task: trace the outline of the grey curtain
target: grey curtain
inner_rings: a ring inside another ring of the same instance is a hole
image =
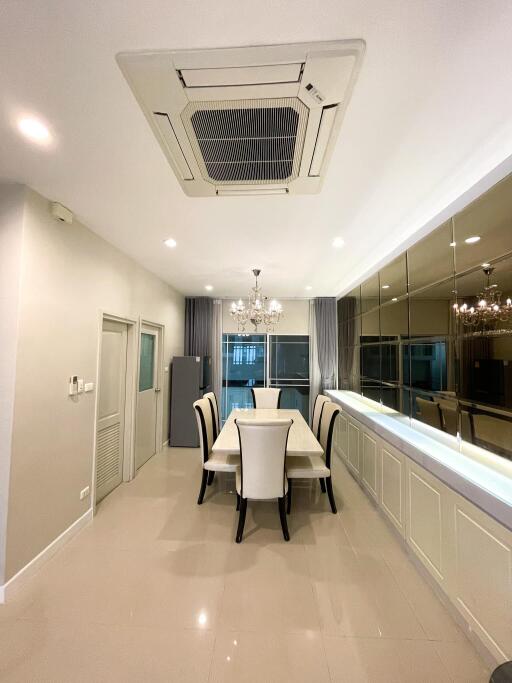
[[[339,388],[344,389],[352,389],[352,378],[354,366],[354,348],[357,343],[356,336],[356,329],[354,317],[356,308],[356,301],[355,297],[344,297],[338,301],[338,316],[339,330],[338,334],[339,372]]]
[[[185,355],[198,356],[211,356],[212,348],[213,299],[207,297],[187,297],[185,301],[185,339],[184,348]]]
[[[337,312],[336,298],[315,298],[315,312],[317,336],[318,360],[320,370],[322,391],[336,388],[337,382]]]

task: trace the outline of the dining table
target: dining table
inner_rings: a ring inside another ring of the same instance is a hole
[[[234,420],[239,419],[260,421],[264,420],[289,419],[293,420],[290,430],[287,445],[286,455],[301,456],[323,455],[323,449],[299,410],[295,409],[274,409],[252,408],[242,408],[232,410],[213,445],[212,452],[222,454],[240,454],[240,447],[238,430]]]

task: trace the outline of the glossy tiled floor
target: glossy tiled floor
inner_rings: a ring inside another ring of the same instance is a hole
[[[0,680],[44,683],[107,682],[281,682],[306,683],[375,681],[382,682],[487,682],[488,670],[408,558],[399,543],[340,462],[334,464],[339,514],[332,515],[317,485],[296,486],[290,525],[291,543],[283,542],[275,503],[250,504],[243,544],[233,543],[236,521],[231,477],[218,475],[201,508],[196,505],[200,469],[196,450],[167,449],[151,460],[130,484],[122,485],[100,504],[94,521],[52,559],[11,604],[0,608]]]

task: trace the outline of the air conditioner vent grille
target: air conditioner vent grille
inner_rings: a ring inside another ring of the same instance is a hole
[[[297,98],[190,103],[183,112],[182,119],[203,177],[210,182],[217,184],[234,184],[260,182],[290,181],[298,176],[309,109]]]

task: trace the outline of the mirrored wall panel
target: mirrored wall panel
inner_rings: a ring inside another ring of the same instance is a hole
[[[505,179],[338,301],[339,344],[339,386],[371,398],[423,430],[432,428],[452,437],[458,437],[462,450],[472,444],[512,459],[512,176]]]

